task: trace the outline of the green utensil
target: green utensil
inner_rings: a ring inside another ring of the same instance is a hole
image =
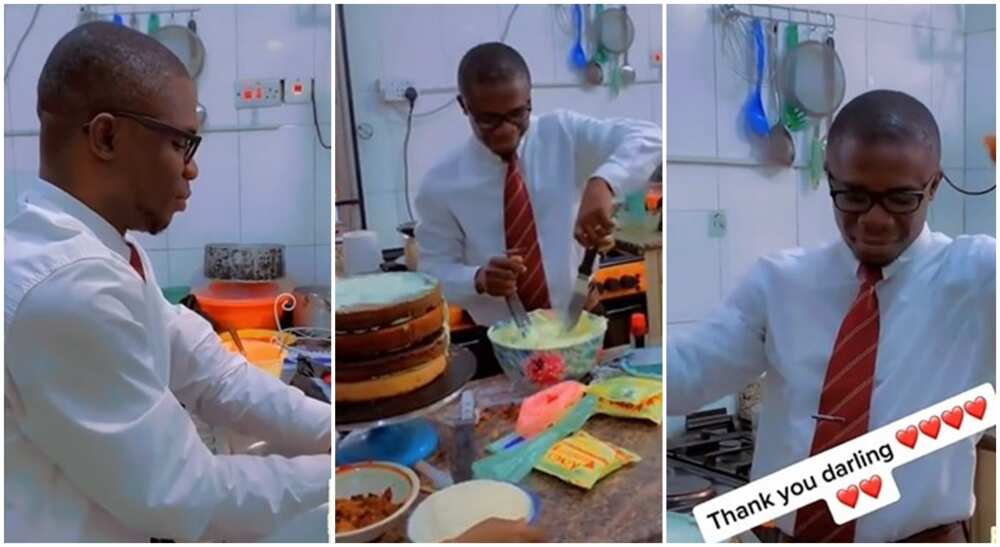
[[[804,112],[787,101],[786,100],[782,114],[782,122],[789,131],[798,131],[804,129],[808,124],[807,116]],[[798,28],[796,24],[792,23],[786,26],[785,35],[786,55],[789,55],[799,44]]]
[[[151,13],[148,19],[147,28],[147,33],[151,34],[157,31],[160,27],[160,22],[158,14],[154,13]]]
[[[602,44],[600,33],[600,22],[603,11],[603,4],[595,4],[595,17],[594,19],[597,24],[598,35],[597,38],[597,47],[593,59],[600,64],[603,65],[607,62],[607,53]]]
[[[821,120],[816,120],[813,126],[813,133],[810,148],[809,168],[811,188],[814,190],[818,189],[820,181],[823,175],[823,170],[825,150],[825,146],[824,141],[820,139],[820,126]]]

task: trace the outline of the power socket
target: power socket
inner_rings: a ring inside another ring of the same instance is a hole
[[[268,78],[264,79],[251,79],[237,80],[234,84],[234,100],[236,109],[258,108],[276,106],[280,106],[282,102],[282,81],[277,78]]]
[[[412,87],[416,89],[416,84],[411,80],[381,79],[377,81],[377,86],[383,101],[389,103],[409,103],[405,96],[405,91],[408,87]]]
[[[312,80],[309,78],[286,78],[283,82],[284,84],[283,97],[285,104],[294,104],[309,103],[311,99],[312,89]]]

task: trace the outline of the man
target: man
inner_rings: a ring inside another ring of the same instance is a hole
[[[459,104],[469,120],[473,135],[460,147],[445,156],[426,176],[414,199],[419,219],[416,231],[422,269],[441,281],[446,300],[467,310],[478,324],[487,326],[510,317],[504,298],[518,293],[526,309],[567,307],[584,247],[605,248],[611,243],[613,199],[642,188],[661,161],[661,128],[651,123],[620,119],[598,120],[563,110],[532,118],[531,75],[520,53],[501,43],[484,43],[466,52],[458,67]]]
[[[880,90],[862,94],[842,108],[830,128],[826,158],[832,200],[842,240],[818,249],[785,251],[759,260],[721,309],[709,316],[689,338],[668,341],[668,413],[683,414],[735,391],[766,372],[751,477],[762,477],[995,378],[995,239],[985,236],[950,237],[930,231],[926,224],[927,210],[942,179],[940,133],[932,114],[917,100],[900,92]],[[785,539],[806,542],[966,541],[961,523],[972,514],[976,438],[969,438],[894,470],[901,501],[838,528],[821,502],[777,520]]]
[[[45,63],[38,84],[37,110],[40,120],[40,191],[5,230],[5,541],[148,541],[151,537],[184,540],[253,540],[268,536],[283,523],[329,501],[331,408],[273,379],[223,349],[208,323],[185,308],[169,305],[160,292],[148,257],[128,231],[161,232],[184,207],[198,170],[193,158],[198,144],[195,85],[178,59],[155,40],[125,27],[101,22],[79,26],[58,41]],[[202,443],[185,407],[205,420],[267,441],[274,452],[287,456],[214,456]]]

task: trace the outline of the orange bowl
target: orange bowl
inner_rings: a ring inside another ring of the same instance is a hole
[[[201,309],[222,329],[276,329],[274,313],[275,302],[280,293],[276,283],[247,283],[217,282],[211,283],[206,287],[193,292]]]

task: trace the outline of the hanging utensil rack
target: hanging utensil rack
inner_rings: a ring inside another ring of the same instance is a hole
[[[719,8],[720,13],[724,18],[733,17],[742,17],[752,19],[759,19],[763,22],[772,22],[803,25],[820,29],[828,29],[832,33],[836,28],[836,16],[829,12],[793,7],[757,4],[722,4]]]
[[[118,9],[116,4],[90,4],[81,6],[80,11],[90,11],[98,15],[104,16],[121,15],[148,15],[155,14],[159,15],[180,14],[189,14],[193,16],[194,13],[201,11],[201,8],[172,8],[148,10],[137,10],[133,9],[125,10]]]

